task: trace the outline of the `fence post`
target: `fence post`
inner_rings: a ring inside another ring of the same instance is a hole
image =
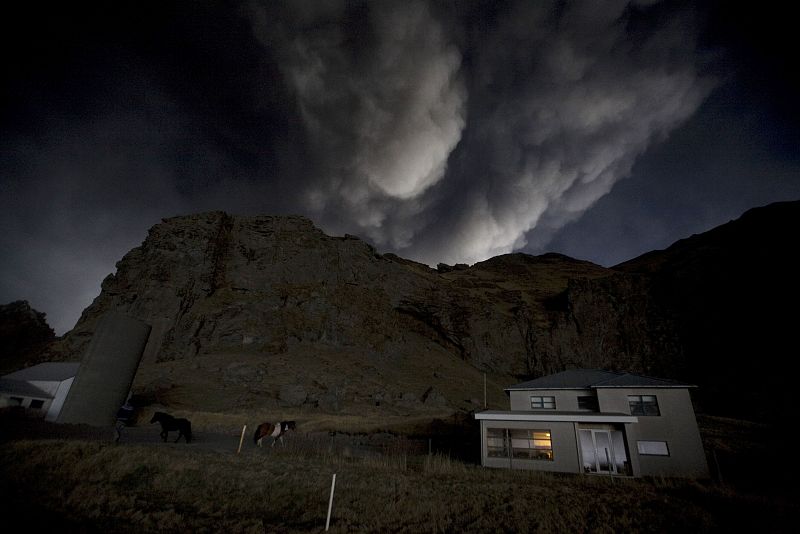
[[[509,467],[510,470],[513,470],[512,447],[512,441],[510,431],[510,429],[505,429],[505,436],[507,440],[508,451]]]
[[[336,474],[334,473],[332,478],[332,482],[328,509],[326,523],[325,531],[329,531],[329,527],[333,501],[335,488]]]
[[[724,481],[722,473],[717,456],[715,448],[712,448],[712,455],[714,462],[717,474],[718,479],[720,484],[724,484]]]
[[[237,454],[240,453],[247,425],[245,424],[243,427],[240,439],[239,448],[238,446]]]

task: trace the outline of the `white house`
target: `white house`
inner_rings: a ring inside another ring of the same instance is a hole
[[[41,415],[48,421],[55,421],[62,407],[79,368],[80,364],[76,362],[46,362],[5,375],[0,378],[0,407],[22,406],[27,412]]]
[[[510,411],[488,410],[474,414],[481,426],[482,465],[490,467],[566,472],[612,476],[671,476],[693,478],[708,478],[709,471],[689,392],[691,385],[669,380],[618,372],[588,369],[574,369],[514,385],[506,389],[510,399]]]

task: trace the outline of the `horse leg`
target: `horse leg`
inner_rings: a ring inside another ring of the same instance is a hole
[[[280,436],[279,437],[280,441],[283,447],[285,448],[285,443],[282,435]]]
[[[177,443],[182,436],[183,435],[181,429],[178,429],[178,435],[174,443]]]
[[[167,441],[168,433],[166,430],[162,430],[162,431],[160,434],[161,438],[162,436],[162,441],[165,442]]]

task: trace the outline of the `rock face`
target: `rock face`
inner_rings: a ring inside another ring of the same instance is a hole
[[[408,412],[442,407],[475,409],[475,399],[483,397],[483,373],[488,376],[489,407],[507,407],[503,388],[514,382],[576,366],[615,369],[692,381],[711,392],[718,381],[712,371],[747,330],[746,319],[732,322],[734,333],[717,316],[722,305],[728,318],[736,316],[736,295],[761,294],[759,287],[768,287],[769,298],[746,301],[764,307],[768,318],[781,288],[766,279],[770,268],[787,277],[793,266],[775,265],[772,256],[761,264],[761,248],[746,263],[736,241],[718,240],[717,252],[709,251],[710,241],[695,238],[612,269],[554,254],[535,256],[509,253],[477,264],[429,267],[389,254],[382,255],[356,236],[328,237],[304,217],[243,217],[213,212],[167,219],[152,228],[143,244],[129,252],[102,283],[102,292],[84,312],[76,327],[51,348],[62,359],[78,359],[88,343],[98,318],[108,309],[127,313],[153,326],[135,387],[155,393],[163,401],[216,410],[236,409],[245,406],[313,406],[320,410],[339,411],[353,405],[392,407]],[[774,330],[790,326],[778,318]],[[727,268],[740,263],[745,266],[730,272]],[[800,210],[793,204],[794,221]],[[757,343],[746,345],[756,353]]]
[[[53,329],[47,324],[44,313],[39,312],[32,308],[27,301],[16,301],[5,305],[0,305],[0,374],[4,374],[41,361],[43,352],[48,343],[56,339]]]
[[[216,386],[245,389],[245,396],[272,398],[281,406],[308,403],[336,408],[343,401],[374,402],[375,395],[386,391],[384,404],[431,406],[459,405],[482,392],[481,373],[486,372],[499,381],[493,388],[503,405],[502,388],[517,380],[579,364],[663,373],[662,362],[677,354],[677,348],[662,340],[665,323],[653,314],[642,276],[616,273],[593,264],[554,254],[536,257],[513,253],[473,265],[434,269],[391,255],[381,255],[357,237],[329,237],[303,217],[240,217],[214,212],[168,219],[153,227],[143,244],[126,255],[103,282],[102,291],[58,348],[66,360],[80,358],[99,318],[107,309],[124,312],[154,327],[142,364],[145,377],[149,367],[182,369],[190,361],[195,371],[214,373]],[[173,375],[171,383],[181,385],[182,377]],[[225,363],[210,360],[224,356]]]

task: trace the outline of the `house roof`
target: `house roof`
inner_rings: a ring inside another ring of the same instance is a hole
[[[0,378],[21,381],[62,381],[72,377],[76,376],[80,363],[78,362],[45,362],[5,375]]]
[[[0,378],[0,393],[11,396],[33,397],[46,399],[53,398],[53,395],[47,393],[25,381],[2,378]]]
[[[619,388],[640,387],[663,388],[687,388],[696,386],[672,380],[639,375],[623,372],[609,371],[593,369],[572,369],[510,386],[505,391],[520,390],[542,390],[575,389]]]

